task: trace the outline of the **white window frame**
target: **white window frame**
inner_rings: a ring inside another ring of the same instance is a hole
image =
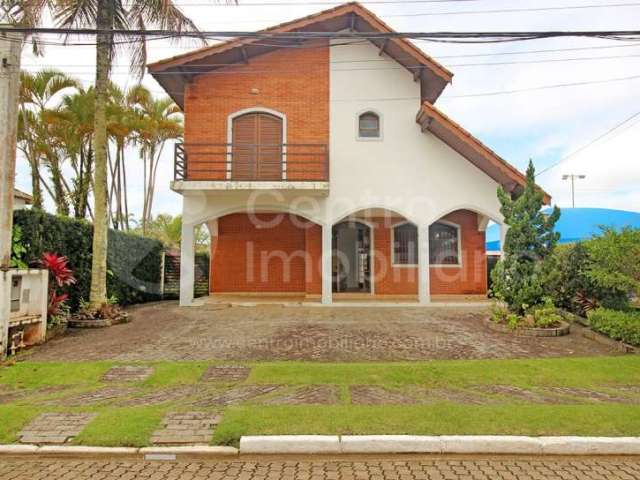
[[[396,262],[395,253],[395,228],[408,224],[413,225],[416,229],[417,234],[416,239],[418,243],[419,241],[420,230],[417,225],[410,221],[406,220],[395,224],[391,226],[391,261],[392,267],[397,268],[416,268],[419,266],[418,259],[416,259],[416,263],[408,264],[402,264]]]
[[[384,128],[383,116],[378,110],[371,108],[367,108],[357,112],[355,119],[355,136],[357,141],[369,142],[370,141],[378,142],[383,141],[383,126]],[[379,124],[379,136],[375,137],[360,137],[360,117],[367,113],[371,113],[377,115]]]
[[[431,225],[442,224],[457,228],[457,251],[458,263],[452,264],[441,264],[437,263],[431,264],[430,262],[430,266],[438,267],[442,267],[461,268],[463,264],[462,257],[462,230],[460,225],[456,223],[450,221],[444,220],[438,220]],[[429,252],[429,261],[430,259],[430,250]]]
[[[282,180],[287,180],[287,116],[283,113],[269,108],[256,106],[240,110],[230,114],[227,119],[227,151],[226,160],[227,175],[226,173],[227,180],[231,180],[232,170],[232,157],[233,149],[232,145],[233,139],[233,120],[236,118],[249,113],[266,113],[277,117],[282,120],[282,137],[283,141],[282,156]]]

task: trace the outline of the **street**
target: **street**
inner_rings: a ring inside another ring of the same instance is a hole
[[[176,479],[257,480],[399,480],[473,479],[478,480],[555,480],[588,479],[625,480],[640,479],[640,457],[535,457],[513,456],[452,456],[398,455],[394,456],[292,457],[245,457],[215,461],[205,460],[183,461],[142,461],[101,458],[84,460],[33,458],[0,458],[0,480],[40,479],[55,480],[80,480],[84,479],[101,480],[128,480],[139,478],[154,480]]]

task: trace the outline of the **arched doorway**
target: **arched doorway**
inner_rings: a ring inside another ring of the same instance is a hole
[[[283,164],[283,119],[273,114],[262,112],[250,112],[234,118],[232,122],[232,163],[231,174],[233,180],[282,180]]]
[[[348,292],[371,293],[371,251],[372,247],[371,228],[363,222],[348,220],[334,225],[332,229],[332,292]]]

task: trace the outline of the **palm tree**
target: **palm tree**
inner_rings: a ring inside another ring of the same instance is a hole
[[[161,241],[165,245],[171,248],[179,249],[181,240],[182,215],[172,216],[169,214],[158,214],[156,218],[150,218],[147,225],[147,236]],[[195,242],[197,251],[209,252],[209,237],[205,225],[197,225],[195,232]]]
[[[146,87],[140,85],[129,90],[129,103],[135,106],[141,117],[142,121],[138,130],[138,141],[143,161],[144,173],[144,191],[142,221],[143,234],[146,233],[146,227],[151,217],[158,165],[165,145],[168,140],[173,140],[183,137],[182,115],[178,106],[168,97],[155,99]]]
[[[117,85],[112,84],[110,88],[110,102],[107,108],[108,116],[108,134],[115,144],[115,159],[109,158],[109,169],[111,176],[111,184],[109,190],[109,208],[113,225],[115,229],[130,230],[128,204],[125,153],[127,146],[134,143],[137,137],[137,133],[142,127],[144,121],[140,113],[129,102],[130,92],[139,87],[133,86],[128,92],[124,92]]]
[[[62,91],[69,88],[79,88],[78,81],[57,70],[51,69],[46,69],[33,74],[22,71],[19,95],[20,107],[18,125],[19,146],[30,165],[32,176],[32,185],[33,207],[42,209],[42,204],[40,163],[45,161],[49,168],[52,176],[53,192],[43,183],[54,199],[59,213],[68,214],[68,204],[62,182],[60,162],[50,144],[46,121],[46,112],[51,106],[52,100]]]
[[[80,88],[73,94],[64,96],[56,109],[48,111],[49,121],[52,127],[52,136],[64,151],[69,160],[75,175],[69,193],[76,218],[86,218],[87,212],[91,213],[88,200],[92,182],[93,156],[93,150],[92,141],[94,125],[94,93],[93,88],[85,89]]]
[[[92,307],[97,309],[106,302],[108,208],[107,207],[107,105],[110,70],[115,53],[114,29],[125,30],[131,27],[141,31],[151,27],[177,32],[198,30],[193,21],[184,15],[172,0],[131,0],[127,2],[120,0],[6,0],[5,9],[15,21],[24,25],[34,26],[40,22],[43,13],[48,7],[60,27],[85,27],[96,28],[99,32],[96,37],[95,115],[94,120],[94,228],[91,284],[89,301]],[[132,45],[132,68],[141,74],[146,62],[146,44],[144,35],[140,35]]]

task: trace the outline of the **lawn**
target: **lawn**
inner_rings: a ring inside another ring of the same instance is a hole
[[[213,444],[236,444],[242,434],[481,434],[638,436],[640,431],[640,357],[629,355],[612,357],[505,360],[473,360],[400,363],[330,363],[274,362],[247,363],[252,372],[246,379],[235,383],[227,381],[202,382],[200,378],[211,362],[150,362],[154,372],[148,379],[124,384],[105,384],[100,379],[114,362],[51,363],[21,362],[0,366],[0,443],[15,442],[22,427],[41,412],[95,412],[98,416],[73,440],[77,445],[144,446],[166,413],[177,411],[207,411],[222,413],[223,418],[212,439]],[[336,391],[335,399],[328,405],[300,405],[278,404],[276,392],[239,400],[225,405],[199,405],[194,401],[203,396],[219,395],[238,387],[280,385],[289,392],[308,386],[325,385]],[[353,386],[365,386],[404,395],[438,389],[465,395],[426,402],[375,404],[358,404],[352,397]],[[542,402],[487,392],[485,387],[508,386],[534,394],[558,387],[573,388],[558,402]],[[117,391],[101,400],[78,402],[76,397],[110,389]],[[137,404],[130,401],[165,392],[167,396],[154,402]],[[581,396],[582,391],[593,392],[593,398]],[[474,401],[465,401],[463,396],[471,393]]]

